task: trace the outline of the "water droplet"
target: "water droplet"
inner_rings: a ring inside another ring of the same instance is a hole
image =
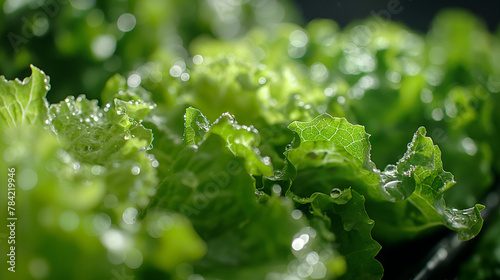
[[[470,208],[462,210],[451,208],[446,207],[443,199],[433,202],[437,212],[443,216],[443,221],[447,227],[455,229],[466,229],[470,228],[473,224],[477,222],[478,218],[475,212],[475,207]],[[467,237],[466,231],[462,231],[461,234]]]
[[[124,138],[124,140],[129,140],[130,136],[129,138],[129,135],[125,135]]]
[[[452,101],[445,101],[445,111],[447,115],[451,118],[453,118],[457,116],[458,112],[458,110],[454,102]]]
[[[179,65],[175,65],[171,67],[169,72],[172,77],[180,77],[183,71],[182,69]]]
[[[395,83],[400,83],[402,78],[400,73],[394,71],[388,70],[386,74],[386,77],[390,82]]]
[[[184,81],[188,81],[190,79],[190,75],[187,73],[182,73],[180,76],[181,80]]]
[[[305,234],[302,234],[297,238],[294,239],[291,246],[295,251],[299,251],[302,250],[309,241],[310,237],[309,235],[304,233]]]
[[[357,83],[361,89],[374,89],[378,88],[379,84],[379,81],[377,77],[375,76],[369,75],[365,75],[359,79],[358,83]]]
[[[291,213],[292,218],[296,220],[300,219],[303,215],[302,211],[297,209],[294,209]]]
[[[317,252],[313,251],[314,252],[310,252],[306,257],[306,262],[310,264],[311,265],[313,265],[319,262],[319,256]]]
[[[91,48],[94,54],[98,59],[102,59],[103,60],[108,58],[112,56],[116,49],[117,42],[116,37],[110,34],[103,34],[105,35],[100,35],[98,36],[93,40],[91,44]]]
[[[440,108],[435,108],[432,112],[431,117],[432,115],[432,119],[434,119],[436,121],[441,121],[443,119],[444,115],[443,110]]]
[[[270,164],[271,166],[271,158],[267,156],[266,156],[262,158],[262,163],[264,163],[264,164],[269,166]]]
[[[134,166],[133,168],[132,166],[131,173],[134,175],[139,175],[141,171],[140,167],[138,166]]]
[[[302,263],[298,266],[297,270],[297,274],[299,277],[306,278],[310,276],[312,274],[313,270],[312,266],[307,263]]]
[[[101,234],[110,228],[112,222],[110,217],[108,214],[104,213],[100,213],[96,215],[95,215],[92,221],[93,230],[96,235],[100,235]]]
[[[272,188],[273,193],[277,195],[281,195],[281,193],[282,189],[280,185],[276,184],[274,184]]]
[[[312,80],[320,83],[323,82],[327,79],[329,75],[329,71],[328,70],[324,64],[319,62],[315,62],[311,67],[310,72],[311,78]]]
[[[123,212],[122,217],[123,221],[127,224],[133,224],[136,222],[136,218],[138,213],[138,210],[132,207],[129,207]]]
[[[132,30],[133,30],[136,25],[136,20],[135,16],[129,13],[124,13],[118,18],[117,22],[117,26],[120,31],[124,32],[128,32]]]
[[[431,103],[434,98],[434,95],[430,89],[426,88],[424,88],[420,93],[420,100],[425,103]]]
[[[342,105],[345,104],[346,100],[344,96],[339,96],[337,99],[338,104]]]
[[[334,96],[336,92],[336,84],[335,86],[335,90],[333,87],[329,87],[325,88],[324,93],[325,96],[330,97]]]
[[[123,233],[119,230],[113,229],[109,229],[101,235],[100,239],[102,244],[108,249],[113,251],[117,251],[122,250],[125,246],[127,242],[125,237]]]
[[[264,85],[267,81],[265,77],[261,77],[258,79],[258,83],[262,85]]]
[[[349,97],[353,99],[361,99],[363,98],[365,94],[365,90],[357,86],[355,86],[351,88],[347,91],[348,98]]]
[[[413,177],[412,179],[412,175],[413,167],[405,171],[398,171],[398,167],[395,165],[387,165],[383,172],[379,173],[379,189],[381,194],[388,200],[392,202],[400,201],[405,199],[413,192],[415,187],[415,182]]]
[[[465,137],[461,142],[463,148],[468,155],[473,156],[477,153],[478,149],[478,148],[474,140],[468,137]]]
[[[126,266],[132,269],[136,269],[140,267],[142,265],[143,261],[143,256],[141,251],[135,248],[134,248],[127,250],[125,262]]]
[[[330,196],[333,198],[339,198],[337,197],[341,196],[342,192],[340,189],[336,188],[335,188],[331,190]]]
[[[92,166],[91,170],[92,174],[96,175],[97,176],[101,175],[104,171],[104,167],[103,167],[99,165],[95,165],[93,166]]]
[[[198,65],[202,64],[204,60],[203,56],[199,55],[195,55],[192,60],[193,60],[193,63],[197,65]]]
[[[327,273],[327,269],[324,263],[320,262],[319,262],[313,265],[313,272],[310,277],[313,279],[324,279]]]
[[[448,255],[448,251],[444,248],[441,248],[436,252],[436,256],[441,260],[445,260]]]
[[[396,165],[390,164],[386,166],[384,170],[384,173],[390,175],[394,175],[396,174],[398,170]],[[410,148],[409,146],[408,148]]]
[[[402,181],[396,180],[392,180],[394,181],[390,181],[383,183],[380,184],[381,189],[381,193],[390,201],[394,202],[396,201],[403,200],[404,196],[399,189],[401,184],[402,184]]]
[[[141,76],[137,75],[139,74],[133,73],[135,74],[131,74],[127,79],[127,85],[132,88],[136,88],[137,87],[141,84],[142,80]]]
[[[309,39],[307,34],[301,30],[293,30],[295,31],[291,32],[289,37],[291,45],[297,48],[299,48],[303,47],[308,43]]]

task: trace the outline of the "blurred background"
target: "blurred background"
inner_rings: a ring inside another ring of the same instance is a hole
[[[322,0],[304,1],[261,0],[255,1],[233,0],[151,1],[117,0],[105,1],[85,0],[0,0],[0,35],[2,39],[0,46],[0,72],[9,79],[28,76],[30,72],[28,65],[32,63],[45,70],[52,78],[52,90],[48,96],[50,102],[60,101],[69,94],[76,95],[84,93],[91,98],[97,98],[106,80],[116,73],[126,74],[146,62],[164,54],[159,54],[158,50],[164,48],[175,57],[187,57],[189,43],[200,34],[226,39],[235,38],[242,35],[252,26],[267,26],[283,22],[293,22],[302,25],[314,19],[321,18],[333,19],[342,27],[375,15],[392,22],[400,22],[417,31],[427,32],[435,15],[444,8],[457,7],[468,10],[483,20],[489,31],[496,31],[499,21],[498,13],[500,6],[499,1],[429,1],[396,1],[384,0],[370,1]]]
[[[358,0],[354,1],[342,0],[294,0],[300,8],[301,13],[306,21],[316,18],[328,18],[333,19],[342,26],[346,26],[354,20],[358,20],[366,18],[374,14],[387,15],[384,11],[391,9],[397,12],[390,15],[392,20],[401,22],[413,29],[423,32],[427,32],[433,19],[438,12],[446,8],[461,8],[469,11],[484,20],[490,30],[493,31],[497,29],[500,17],[498,11],[500,11],[500,2],[484,0],[474,1],[461,0],[451,1],[413,0],[384,0],[362,1]]]

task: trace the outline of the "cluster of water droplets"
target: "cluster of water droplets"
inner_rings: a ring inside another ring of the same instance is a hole
[[[436,210],[443,218],[443,223],[449,228],[460,231],[459,232],[460,239],[464,240],[468,240],[475,236],[474,232],[469,232],[468,229],[469,229],[478,222],[481,217],[475,207],[468,208],[463,210],[452,208],[446,207],[445,203],[443,198],[434,201],[434,206]]]
[[[407,189],[408,188],[407,181],[414,182],[411,177],[412,177],[412,169],[402,172],[398,172],[398,167],[395,165],[387,165],[383,171],[379,173],[379,189],[381,194],[388,200],[392,202],[401,201],[406,199],[410,194]]]
[[[328,270],[325,261],[329,262],[334,254],[332,248],[325,248],[321,250],[317,250],[318,246],[318,234],[314,228],[310,227],[304,227],[295,235],[291,245],[291,251],[296,258],[289,262],[286,273],[271,272],[266,275],[265,280],[287,280],[291,279],[295,280],[310,279],[324,279],[327,275]]]
[[[190,71],[187,67],[186,62],[182,59],[178,59],[169,70],[170,77],[171,76],[175,78],[179,78],[180,80],[185,82],[189,80],[191,76],[190,75]],[[200,63],[200,65],[203,61],[202,57],[201,60],[198,56],[197,59],[193,60],[193,64],[195,61]]]
[[[260,141],[260,135],[258,130],[253,126],[242,125],[238,124],[233,115],[226,112],[221,115],[212,125],[214,126],[225,120],[229,123],[235,132],[235,134],[229,134],[226,139],[228,147],[234,154],[236,148],[232,147],[233,143],[238,145],[242,145],[251,149],[254,153],[257,158],[265,165],[270,166],[271,164],[271,160],[269,156],[262,157],[260,151],[257,147]],[[244,131],[244,134],[239,133],[238,131]],[[207,128],[207,127],[204,123],[202,127]],[[234,135],[238,135],[235,137]]]

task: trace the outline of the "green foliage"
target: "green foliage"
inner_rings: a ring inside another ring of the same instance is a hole
[[[53,2],[60,8],[46,23],[25,27],[35,34],[28,41],[16,41],[15,50],[0,47],[0,72],[17,76],[27,61],[39,63],[53,74],[52,105],[47,100],[49,77],[33,65],[31,76],[22,81],[0,77],[0,169],[15,168],[18,247],[18,279],[111,279],[122,273],[138,279],[380,279],[385,269],[376,257],[387,243],[401,245],[447,227],[465,241],[478,236],[483,225],[479,200],[484,196],[500,166],[498,109],[500,86],[500,40],[471,15],[460,11],[447,11],[438,16],[426,37],[396,23],[387,23],[383,29],[371,29],[377,18],[356,22],[342,30],[331,20],[315,20],[302,27],[285,21],[294,18],[288,3],[284,1],[123,1],[112,1],[87,6],[71,1],[64,6],[49,0],[38,8],[45,10]],[[499,229],[492,225],[462,272],[467,279],[479,262],[483,278],[495,277],[496,253],[486,253]],[[9,1],[0,1],[6,17],[0,17],[0,32],[24,32],[15,15],[30,17],[35,12],[26,5],[15,6]],[[129,31],[119,17],[124,16],[136,22]],[[62,93],[78,92],[85,87],[86,95],[63,97]],[[11,279],[4,262],[1,277]],[[3,171],[0,180],[6,183],[8,175]],[[60,67],[72,61],[70,70]],[[8,199],[0,196],[2,206]]]
[[[391,230],[390,240],[409,238],[426,228],[434,226],[439,223],[459,232],[460,239],[468,240],[477,235],[483,222],[479,212],[485,206],[479,205],[469,209],[461,210],[447,208],[442,197],[445,190],[455,183],[451,173],[443,171],[439,148],[426,135],[425,127],[419,128],[403,157],[394,165],[387,165],[383,171],[378,170],[370,158],[371,147],[367,134],[362,126],[349,124],[345,119],[335,118],[325,114],[320,116],[309,122],[294,122],[288,127],[297,133],[300,143],[285,153],[286,158],[297,168],[297,179],[301,184],[292,184],[291,191],[300,194],[306,194],[316,191],[327,193],[334,186],[351,186],[356,190],[369,198],[368,212],[377,222],[375,229],[383,241],[383,234]],[[307,170],[307,175],[316,174],[316,178],[308,181],[301,178],[301,169]],[[412,215],[408,216],[399,213],[402,208],[411,210]],[[387,202],[395,203],[391,207]]]

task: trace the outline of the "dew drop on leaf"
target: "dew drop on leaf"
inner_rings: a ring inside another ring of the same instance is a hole
[[[339,189],[337,188],[333,188],[335,189],[332,189],[330,195],[332,198],[336,198],[340,196],[342,193],[343,192]]]
[[[123,213],[122,217],[123,221],[127,224],[133,224],[136,222],[136,218],[138,214],[138,210],[132,207],[128,207]]]
[[[380,183],[379,187],[382,194],[385,198],[392,202],[400,201],[404,199],[404,195],[403,194],[399,189],[402,183],[402,181],[398,180],[394,180],[386,182],[382,180]]]
[[[302,211],[297,209],[294,209],[291,213],[292,218],[296,220],[300,219],[303,215]]]
[[[140,167],[136,166],[132,167],[131,171],[133,175],[139,175],[141,171]]]
[[[277,195],[281,195],[281,193],[282,189],[280,185],[276,184],[274,184],[272,188],[273,193]]]

